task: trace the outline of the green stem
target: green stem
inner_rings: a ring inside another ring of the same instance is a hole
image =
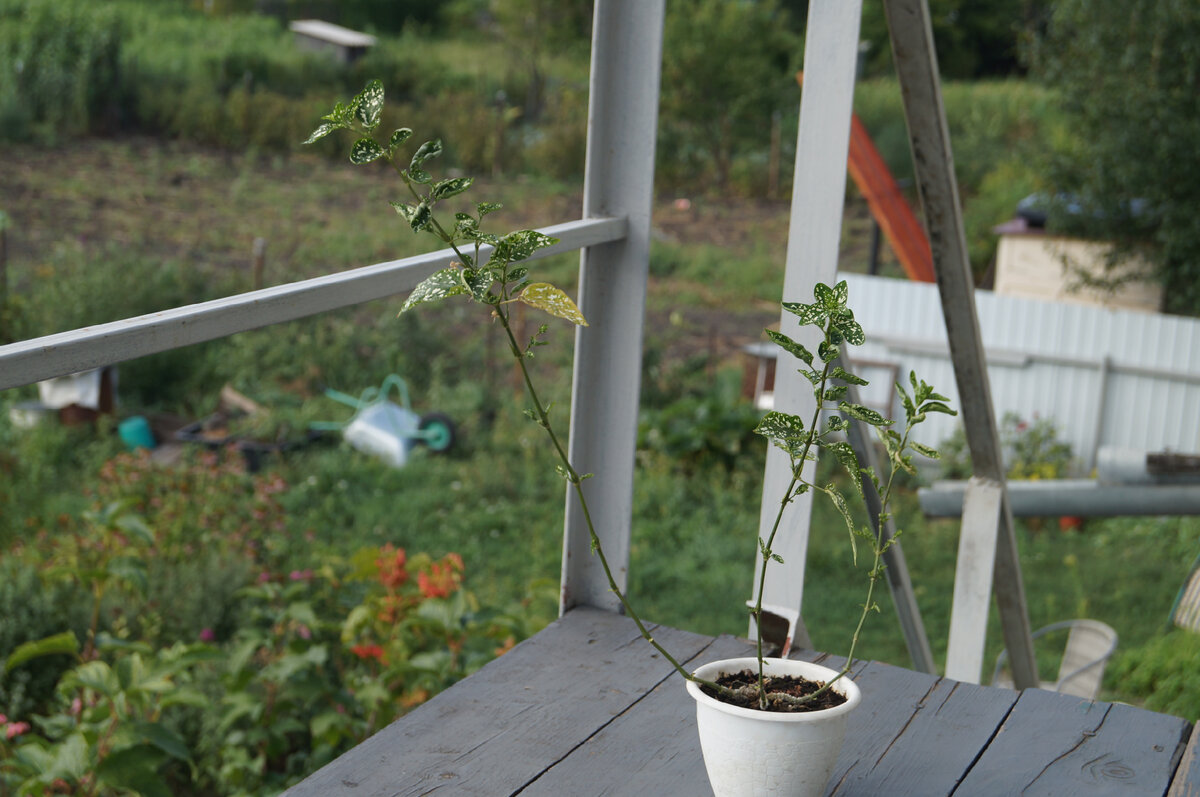
[[[569,481],[578,499],[589,535],[591,545],[601,564],[610,589],[618,598],[628,617],[633,620],[643,638],[655,648],[685,680],[696,682],[709,687],[723,694],[733,695],[733,691],[716,683],[699,678],[685,669],[651,634],[623,592],[617,584],[595,528],[582,486],[583,479],[573,467],[566,452],[550,422],[548,414],[533,384],[526,362],[526,358],[512,331],[507,312],[501,307],[496,307],[495,312],[508,339],[511,352],[519,365],[525,386],[532,401],[540,424],[547,432]]]
[[[823,401],[819,397],[809,428],[809,432],[797,466],[793,460],[792,479],[783,496],[770,533],[765,543],[763,554],[763,565],[761,569],[754,612],[756,631],[756,652],[758,663],[758,688],[760,709],[767,710],[767,698],[764,669],[762,607],[766,576],[774,540],[780,527],[783,515],[787,505],[795,498],[794,492],[803,481],[802,472],[816,437]],[[831,366],[831,362],[826,362],[822,373],[818,395],[823,395]]]
[[[478,265],[476,261],[468,259],[458,248],[453,239],[431,213],[430,222],[435,231],[436,236],[449,245],[464,267],[469,263],[474,267]],[[414,198],[419,202],[425,201],[414,187],[410,179],[392,155],[387,155],[386,159],[400,177]],[[477,245],[477,257],[478,255],[478,243]]]
[[[912,428],[911,422],[906,428],[897,453],[892,460],[888,481],[880,502],[880,511],[877,518],[875,541],[873,548],[873,558],[866,599],[852,637],[845,663],[835,676],[813,693],[804,697],[804,701],[812,700],[829,690],[834,684],[848,673],[854,663],[854,653],[858,643],[862,629],[873,605],[873,595],[883,554],[886,548],[886,544],[883,539],[884,520],[898,468],[895,456],[901,456]]]

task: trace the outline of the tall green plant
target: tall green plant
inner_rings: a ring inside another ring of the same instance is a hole
[[[356,133],[349,159],[358,166],[384,160],[398,174],[409,196],[390,204],[414,232],[430,233],[451,249],[456,260],[417,285],[400,312],[458,295],[487,307],[505,336],[533,406],[526,414],[543,428],[558,461],[556,467],[579,501],[594,553],[598,557],[610,587],[643,636],[684,678],[733,699],[744,693],[694,676],[654,639],[616,581],[592,521],[584,485],[587,476],[576,471],[552,422],[548,405],[541,399],[527,366],[549,328],[543,324],[528,342],[518,341],[509,317],[514,303],[521,302],[578,325],[588,324],[574,302],[560,289],[546,282],[532,282],[523,261],[558,241],[534,230],[519,230],[500,236],[481,230],[484,217],[500,208],[494,203],[477,203],[474,212],[456,212],[453,224],[443,223],[437,211],[444,202],[467,191],[473,181],[468,176],[435,180],[427,167],[442,151],[441,140],[427,140],[408,154],[412,130],[400,127],[389,134],[379,132],[385,89],[375,80],[347,104],[338,103],[307,140],[311,144],[340,129]],[[761,616],[763,586],[769,561],[783,562],[772,547],[787,506],[810,489],[826,494],[844,516],[857,559],[856,537],[871,539],[872,559],[866,599],[852,638],[845,668],[816,693],[803,698],[769,691],[763,673],[764,660],[761,622],[757,642],[759,674],[755,691],[759,706],[808,703],[848,671],[866,616],[874,609],[873,592],[882,570],[882,556],[895,539],[876,537],[869,528],[856,529],[844,497],[835,486],[815,484],[803,471],[820,447],[832,452],[848,470],[861,498],[861,475],[869,475],[883,499],[878,524],[884,522],[897,472],[912,469],[910,450],[934,457],[937,452],[909,440],[909,432],[931,412],[953,413],[938,393],[911,374],[912,393],[897,385],[908,419],[902,434],[888,428],[892,423],[873,410],[844,400],[851,384],[867,384],[838,364],[842,344],[862,344],[865,335],[847,305],[847,284],[843,282],[834,287],[817,284],[813,304],[785,303],[784,308],[797,316],[802,324],[817,327],[822,335],[816,358],[804,346],[779,332],[767,332],[774,342],[806,364],[801,372],[813,385],[816,407],[808,424],[797,415],[771,411],[755,429],[789,454],[792,475],[768,537],[758,540],[764,561],[754,616]],[[841,415],[832,416],[823,429],[819,425],[822,411],[833,406],[848,416],[877,427],[889,457],[890,469],[886,482],[860,468],[851,446],[837,437],[848,425]]]

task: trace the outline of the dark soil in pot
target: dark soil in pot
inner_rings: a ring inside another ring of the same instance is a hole
[[[744,708],[759,710],[757,688],[758,674],[748,669],[736,673],[724,674],[715,680],[719,685],[735,690],[750,687],[745,693],[732,698],[722,695],[707,687],[701,687],[704,693],[724,703]],[[769,703],[767,711],[783,713],[804,713],[836,707],[847,701],[842,694],[830,689],[812,700],[798,705],[776,700]],[[767,693],[783,693],[798,697],[810,695],[822,687],[825,683],[794,676],[767,676],[766,681]]]

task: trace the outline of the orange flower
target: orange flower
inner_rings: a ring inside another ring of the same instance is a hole
[[[381,547],[381,556],[375,560],[379,570],[379,580],[388,589],[396,589],[407,581],[408,573],[405,568],[406,562],[406,553],[403,548],[397,549],[389,543]]]
[[[422,595],[427,598],[443,598],[447,597],[458,588],[460,577],[452,561],[432,564],[428,573],[422,572],[418,574],[418,586]]]

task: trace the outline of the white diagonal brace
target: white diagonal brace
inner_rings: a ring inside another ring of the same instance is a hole
[[[846,173],[862,0],[812,0],[809,5],[804,58],[804,87],[801,101],[783,298],[787,301],[811,301],[815,282],[832,283],[836,277],[846,180]],[[810,492],[793,501],[785,514],[779,534],[773,546],[785,564],[769,563],[763,595],[764,603],[801,609],[812,497]],[[775,409],[809,418],[815,408],[810,384],[798,374],[799,362],[786,352],[780,352],[775,385]],[[767,457],[759,531],[764,540],[770,533],[789,480],[791,463],[785,453],[771,446]],[[802,330],[793,314],[781,313],[781,331],[815,351],[818,341],[812,330]],[[756,598],[764,563],[755,543],[756,566],[751,599]],[[750,635],[757,635],[751,619]]]

